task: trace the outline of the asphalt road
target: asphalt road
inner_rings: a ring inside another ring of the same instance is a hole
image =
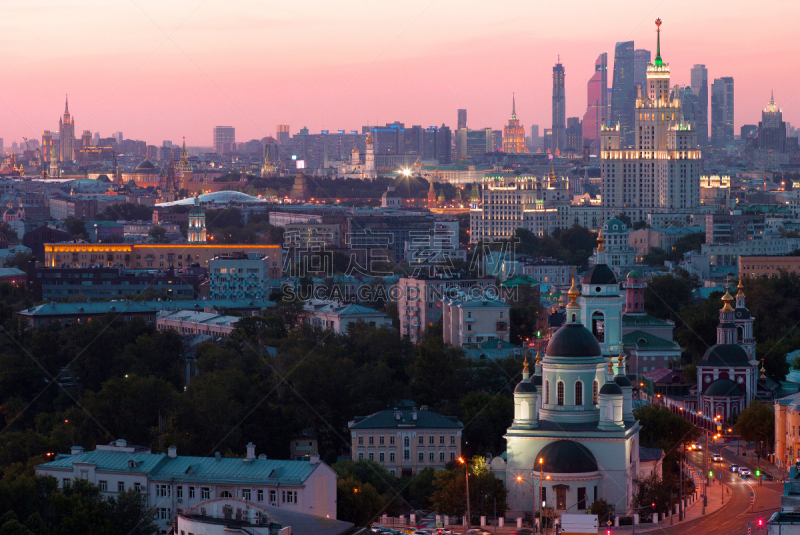
[[[752,474],[756,473],[754,467],[736,460],[728,447],[712,445],[709,451],[709,462],[715,476],[722,474],[722,481],[731,488],[731,494],[725,497],[726,504],[719,510],[706,516],[671,527],[667,524],[657,530],[652,530],[648,533],[662,533],[670,535],[677,535],[688,531],[711,535],[746,535],[748,522],[752,524],[752,535],[766,535],[766,525],[759,530],[757,520],[762,519],[765,523],[772,514],[780,508],[780,497],[784,488],[781,483],[764,481],[761,487],[753,476],[744,480],[737,474],[729,470],[732,462],[751,469]],[[691,464],[695,466],[695,470],[703,468],[703,452],[691,452],[688,456]],[[725,460],[720,463],[711,463],[710,455],[714,453],[720,453]],[[750,503],[750,492],[754,492],[755,501],[752,507]]]

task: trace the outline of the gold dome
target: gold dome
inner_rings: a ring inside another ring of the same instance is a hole
[[[572,285],[568,291],[568,295],[571,301],[570,301],[569,305],[574,305],[576,300],[580,295],[580,291],[577,286],[575,282],[575,277],[572,280]]]
[[[359,149],[354,147],[351,152],[354,153],[358,153],[361,151],[357,150]]]
[[[738,287],[737,285],[738,291],[736,297],[744,298],[745,296],[743,292],[743,288],[744,286],[740,277]]]
[[[367,135],[369,136],[366,139],[366,143],[373,143],[374,141],[373,137],[371,135]]]
[[[600,252],[604,251],[604,246],[605,240],[603,236],[602,235],[602,224],[601,227],[598,232],[597,242],[598,244],[598,249],[597,247],[598,252]]]

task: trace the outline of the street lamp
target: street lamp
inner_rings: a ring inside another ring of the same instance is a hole
[[[466,461],[463,457],[459,457],[458,461],[465,466],[466,491],[466,505],[467,521],[467,525],[466,527],[469,531],[471,524],[470,507],[469,494],[468,471],[468,465]]]

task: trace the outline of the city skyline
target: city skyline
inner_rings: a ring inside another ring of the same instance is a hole
[[[633,39],[636,48],[653,49],[655,38],[650,22],[656,14],[664,20],[663,46],[670,59],[673,83],[689,85],[692,65],[706,64],[709,80],[731,76],[736,82],[735,132],[742,124],[756,123],[772,89],[788,123],[800,123],[792,70],[784,68],[797,53],[789,44],[789,24],[800,7],[790,2],[776,2],[771,11],[741,3],[734,18],[716,19],[727,3],[711,2],[689,8],[689,3],[648,4],[632,13],[622,9],[601,9],[587,2],[584,9],[571,9],[568,22],[556,6],[500,6],[485,14],[478,3],[462,2],[458,11],[448,9],[450,2],[413,2],[369,11],[309,2],[276,10],[245,1],[232,9],[217,4],[177,2],[164,8],[151,1],[116,8],[87,0],[59,11],[59,16],[42,17],[42,7],[12,4],[5,10],[14,27],[2,35],[7,48],[20,50],[5,61],[18,83],[2,91],[2,133],[7,146],[23,137],[39,139],[45,130],[55,131],[68,93],[77,133],[87,129],[106,137],[121,129],[129,139],[146,139],[150,145],[185,137],[191,146],[211,146],[214,126],[233,125],[239,141],[275,135],[276,124],[290,124],[291,131],[350,130],[397,120],[410,124],[455,126],[458,107],[469,110],[469,128],[501,128],[508,119],[508,93],[517,95],[517,114],[523,124],[544,127],[551,123],[552,68],[559,55],[566,70],[566,117],[582,117],[586,110],[586,85],[594,71],[594,61],[601,52],[609,52],[609,67],[612,71],[615,43]],[[531,22],[550,17],[555,22],[528,30]],[[31,42],[19,49],[17,40],[22,30]],[[512,49],[531,52],[507,55],[508,38],[516,45]],[[769,32],[756,31],[760,25],[770,24]]]

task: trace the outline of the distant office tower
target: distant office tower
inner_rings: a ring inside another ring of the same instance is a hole
[[[776,105],[774,99],[774,94],[772,94],[768,105],[762,112],[762,120],[758,126],[758,149],[774,151],[780,153],[786,152],[786,135],[787,131],[786,124],[782,118],[782,111]]]
[[[697,102],[696,119],[696,127],[698,134],[698,145],[703,146],[708,145],[708,107],[709,103],[708,86],[708,72],[704,64],[695,64],[691,70],[691,83],[692,91],[696,98]]]
[[[457,129],[467,128],[467,109],[458,109]]]
[[[449,164],[451,161],[451,132],[449,128],[443,124],[441,127],[432,126],[427,128],[424,132],[423,137],[423,159],[428,160],[436,160],[441,164]]]
[[[625,148],[634,144],[634,135],[633,128],[636,94],[634,82],[634,41],[627,42],[620,42],[616,44],[613,76],[612,111],[610,119],[612,124],[620,123],[621,142]]]
[[[42,135],[41,148],[41,153],[44,161],[49,163],[51,160],[51,155],[55,156],[54,151],[53,135],[50,130],[45,130]],[[57,155],[56,158],[57,161]]]
[[[543,147],[545,151],[549,151],[553,152],[553,144],[554,146],[552,130],[553,129],[547,128],[543,132]]]
[[[456,154],[458,159],[467,158],[475,158],[484,156],[487,152],[492,152],[492,142],[493,134],[491,128],[487,128],[474,130],[463,128],[456,131]]]
[[[583,118],[582,129],[583,145],[588,146],[591,154],[598,155],[601,126],[608,122],[607,83],[607,53],[603,52],[598,57],[595,63],[595,72],[587,84],[588,106]]]
[[[698,125],[697,116],[699,112],[698,107],[698,100],[692,88],[688,86],[676,86],[677,97],[681,103],[681,109],[683,120],[688,123],[694,126]]]
[[[552,106],[552,135],[553,143],[552,152],[555,153],[557,149],[562,153],[566,147],[566,126],[565,103],[565,70],[561,63],[559,57],[559,61],[553,68],[553,83]]]
[[[0,138],[0,155],[4,154],[4,145],[3,138]]]
[[[534,150],[541,147],[542,142],[541,138],[539,134],[539,125],[531,125],[531,149]]]
[[[68,105],[68,98],[65,102],[65,111],[62,119],[59,120],[59,133],[60,161],[73,161],[75,158],[75,143],[74,120],[69,114]]]
[[[646,76],[647,66],[651,60],[651,51],[644,49],[636,49],[634,52],[634,87],[637,92],[637,98],[640,87],[643,93],[647,91],[647,85]]]
[[[647,91],[637,103],[634,119],[634,151],[621,146],[621,129],[615,124],[604,128],[601,135],[602,204],[609,212],[613,209],[628,216],[634,221],[645,220],[649,213],[673,213],[681,211],[688,213],[700,205],[700,177],[701,152],[697,149],[696,134],[689,123],[682,123],[679,105],[670,98],[670,68],[660,57],[660,34],[659,30],[656,57],[647,70]],[[655,22],[660,29],[660,19]]]
[[[84,148],[91,147],[92,143],[92,136],[91,131],[87,130],[82,131],[81,144],[81,148]]]
[[[503,129],[502,151],[506,153],[527,153],[528,151],[525,141],[525,132],[524,127],[517,118],[515,108],[515,97],[512,93],[512,114],[507,125]]]
[[[734,116],[734,81],[732,77],[723,77],[714,80],[711,89],[711,120],[712,140],[713,146],[717,149],[724,149],[734,138],[733,130]]]
[[[100,134],[99,132],[95,132],[93,135],[93,146],[99,146],[100,138]]]
[[[582,132],[582,125],[580,117],[571,117],[567,119],[565,148],[567,152],[582,154],[583,141]]]
[[[503,130],[492,130],[492,134],[491,149],[493,151],[502,151],[503,147]]]
[[[405,128],[402,134],[401,145],[402,154],[416,154],[421,156],[423,152],[423,137],[424,129],[419,125],[415,125]]]
[[[222,154],[235,150],[235,127],[229,126],[218,126],[213,129],[213,140],[215,152],[218,154]]]
[[[115,132],[112,136],[116,141],[118,145],[122,144],[123,140],[123,133],[121,132]]]
[[[276,132],[277,142],[281,145],[288,145],[290,141],[290,130],[288,124],[280,124],[276,126]]]

